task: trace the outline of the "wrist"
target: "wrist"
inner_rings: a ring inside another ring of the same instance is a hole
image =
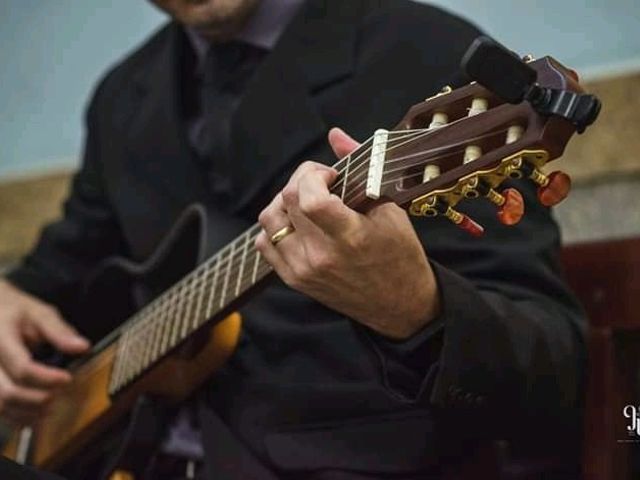
[[[369,326],[378,333],[394,341],[404,341],[409,339],[438,317],[441,311],[440,293],[434,274],[429,265],[427,278],[419,281],[408,293],[406,300],[401,304],[405,307],[373,323]]]

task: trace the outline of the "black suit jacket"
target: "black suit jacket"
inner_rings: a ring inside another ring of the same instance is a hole
[[[533,186],[519,183],[527,204],[527,215],[517,227],[501,226],[488,202],[474,201],[463,208],[488,228],[485,237],[476,240],[442,219],[418,219],[414,223],[437,274],[444,309],[438,322],[407,342],[392,343],[280,284],[272,285],[244,308],[245,327],[239,349],[225,368],[204,388],[205,409],[217,414],[247,451],[276,472],[318,478],[388,478],[393,475],[411,479],[464,451],[463,446],[479,437],[503,434],[530,437],[530,424],[547,425],[565,420],[576,407],[583,364],[582,315],[558,273],[559,232],[548,210],[537,203]],[[411,106],[455,79],[459,60],[479,31],[460,19],[435,8],[403,0],[352,0],[348,2],[310,0],[257,71],[232,121],[234,202],[216,202],[191,154],[181,119],[181,54],[187,47],[182,29],[170,23],[116,67],[101,81],[88,110],[85,155],[60,221],[46,228],[36,249],[9,278],[19,286],[66,309],[84,276],[103,258],[119,253],[140,261],[151,254],[180,212],[192,202],[201,202],[228,219],[214,226],[212,246],[220,246],[249,225],[302,159],[318,159],[333,164],[325,138],[329,126],[340,126],[359,139],[365,139],[378,127],[392,127]],[[543,428],[546,443],[553,433]]]

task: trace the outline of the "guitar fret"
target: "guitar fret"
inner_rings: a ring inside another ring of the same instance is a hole
[[[173,292],[169,291],[164,298],[166,299],[163,304],[163,315],[162,319],[163,327],[163,332],[161,337],[160,348],[160,354],[163,354],[167,352],[169,348],[169,342],[171,335],[171,331],[172,323],[170,314],[172,307],[171,300],[173,297]]]
[[[164,297],[158,301],[157,312],[154,322],[156,325],[157,334],[154,339],[153,344],[153,362],[163,354],[163,345],[168,324],[166,304],[166,297]]]
[[[156,312],[154,318],[154,322],[156,326],[157,335],[155,337],[153,343],[153,361],[159,358],[164,352],[163,347],[166,336],[167,327],[169,326],[167,312],[167,302],[170,296],[164,296],[155,301],[157,302]]]
[[[144,321],[148,324],[145,330],[147,338],[144,348],[144,357],[143,362],[145,367],[151,363],[153,358],[153,350],[155,338],[158,334],[157,329],[157,324],[154,316],[158,307],[158,303],[152,303],[149,308],[146,312]]]
[[[130,353],[130,360],[128,372],[127,377],[127,383],[134,377],[136,373],[139,360],[139,351],[138,349],[139,339],[138,335],[139,327],[137,323],[135,327],[132,331],[131,340],[128,348]]]
[[[201,268],[197,276],[197,297],[196,306],[194,312],[192,327],[195,331],[203,322],[207,320],[206,316],[202,315],[200,311],[204,301],[204,296],[207,290],[206,286],[207,286],[207,268]]]
[[[144,319],[145,328],[143,328],[139,334],[140,338],[140,362],[139,367],[141,372],[147,363],[148,353],[149,355],[150,338],[151,332],[149,328],[149,324],[147,316]]]
[[[182,307],[181,298],[182,292],[184,288],[184,282],[177,286],[176,294],[176,298],[174,302],[174,307],[172,310],[172,321],[170,347],[171,348],[176,345],[179,340],[179,334],[181,327],[182,316],[182,312],[181,307]]]
[[[191,294],[196,277],[194,274],[186,278],[183,296],[184,311],[183,315],[181,333],[181,340],[185,338],[189,334],[191,308],[192,304],[193,296],[189,294]]]
[[[219,275],[219,269],[221,261],[221,255],[217,255],[217,256],[214,268],[214,274],[212,282],[212,285],[210,289],[210,293],[206,309],[206,315],[208,319],[212,314],[213,303],[215,296],[215,292]]]
[[[255,284],[257,276],[260,259],[261,255],[259,251],[256,250],[255,257],[255,261],[252,274],[251,281],[252,284]]]
[[[240,267],[237,280],[235,292],[236,298],[239,294],[241,285],[243,277],[245,264],[247,255],[250,238],[249,231],[247,231],[242,254]]]
[[[113,371],[110,378],[110,390],[112,390],[119,387],[124,368],[125,354],[126,351],[124,347],[126,340],[128,337],[128,331],[126,331],[118,338],[118,345],[116,351],[115,362]]]
[[[145,364],[144,360],[145,354],[145,349],[147,342],[147,326],[146,317],[143,317],[143,320],[140,321],[140,327],[138,331],[136,336],[137,348],[136,347],[137,352],[136,369],[135,367],[134,375],[136,376],[143,371]]]
[[[149,363],[150,352],[152,335],[153,335],[152,324],[149,317],[144,320],[145,324],[145,328],[141,331],[141,350],[140,371],[142,371],[146,368]]]
[[[130,346],[132,339],[131,331],[127,333],[123,347],[123,359],[121,372],[119,376],[119,383],[122,384],[126,383],[128,378],[130,369],[131,361],[131,353]]]
[[[343,170],[342,181],[342,189],[340,199],[344,200],[346,192],[348,180],[349,168],[350,170],[351,155],[349,154],[346,158],[346,165]]]
[[[251,244],[255,239],[257,224],[238,237],[220,252],[180,281],[136,314],[118,341],[115,360],[109,386],[110,393],[116,393],[134,380],[181,341],[207,321],[217,312],[264,276],[266,263],[261,262],[262,256]]]
[[[221,308],[225,305],[226,294],[230,276],[232,264],[233,264],[233,258],[235,250],[235,241],[231,246],[231,250],[229,254],[228,253],[227,270],[225,276],[222,293],[220,300],[219,307]]]

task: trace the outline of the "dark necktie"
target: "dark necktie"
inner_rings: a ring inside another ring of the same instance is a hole
[[[234,160],[231,156],[230,148],[231,142],[231,120],[244,91],[247,83],[266,52],[262,49],[239,42],[230,42],[223,44],[215,44],[210,47],[201,72],[199,90],[199,114],[194,126],[192,138],[193,146],[207,175],[212,193],[221,199],[228,200],[234,189],[231,178],[231,171]]]

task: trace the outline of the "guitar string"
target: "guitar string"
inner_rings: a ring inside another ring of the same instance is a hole
[[[243,292],[252,285],[245,285],[245,276],[240,273],[229,279],[230,275],[227,272],[227,281],[232,284],[236,284],[236,290],[232,297],[232,300],[238,297],[241,290]],[[249,244],[253,242],[255,238],[250,238],[249,232],[259,225],[255,225],[246,232],[231,243],[233,247],[243,237],[245,237],[241,264],[239,268],[243,269],[247,258],[249,258],[247,255]],[[199,326],[201,321],[206,321],[207,317],[210,317],[208,312],[202,320],[198,320],[198,315],[199,317],[201,303],[197,303],[195,307],[193,318],[186,315],[189,311],[185,312],[186,318],[182,321],[185,325],[181,328],[185,331],[188,331],[188,324],[190,320],[194,321],[194,327]],[[204,274],[201,280],[198,280],[195,275],[191,275],[191,277],[185,279],[185,280],[194,282],[190,285],[192,292],[196,287],[200,288],[201,284],[206,284],[209,280],[207,272],[203,270],[204,271],[192,272],[193,273]],[[194,299],[192,297],[198,296],[199,302],[201,302],[204,295],[204,292],[197,296],[197,291],[191,295],[187,291],[187,295],[178,296],[178,302],[180,305],[176,308],[180,308],[182,313],[182,308],[191,308],[191,305],[183,307],[183,303]],[[346,204],[349,200],[356,198],[363,193],[356,190],[364,183],[360,183],[356,187],[351,189],[350,192],[356,191],[354,195],[349,199],[346,198],[346,189],[343,188],[342,197]],[[338,172],[339,176],[343,171],[352,172],[350,170],[354,163],[349,162],[352,154],[350,154],[337,163],[336,166],[346,161],[347,165],[346,168]],[[160,327],[156,321],[154,332],[151,333],[152,339],[156,339],[161,334],[157,331],[161,328],[166,329],[167,322],[161,322]],[[415,135],[407,135],[406,132],[388,132],[391,133],[401,133],[403,136],[397,135],[399,136],[392,140],[396,141],[400,138],[414,137],[409,141],[417,139]],[[370,150],[369,146],[364,149],[360,148],[358,152],[361,154],[355,159],[357,160],[363,157]],[[230,269],[232,265],[235,261],[235,257],[228,256],[226,259],[226,263],[228,264],[227,269]],[[155,350],[149,354],[148,350],[144,355],[147,362],[150,358],[156,359]],[[253,249],[252,254],[254,258],[254,262],[259,262],[259,252],[253,253],[255,250],[252,244],[251,248]],[[421,174],[415,174],[410,176],[405,176],[394,181],[401,181],[407,178],[413,178]],[[502,132],[503,131],[495,131],[473,140],[472,141]],[[156,311],[160,308],[154,308],[149,310],[149,313],[153,313],[155,315],[149,315],[150,318],[156,317]],[[252,276],[253,280],[257,278],[257,268],[258,264],[256,263]],[[430,131],[418,130],[419,134],[418,138],[426,133],[431,133]],[[362,166],[362,164],[366,164],[366,160],[360,164],[355,164],[354,171]],[[402,160],[401,158],[386,162],[386,164],[395,163]],[[260,276],[268,272],[272,269],[268,265],[265,272],[260,271]],[[331,188],[335,189],[340,186],[340,182],[336,182]],[[385,172],[387,174],[402,170],[404,169],[398,169]],[[222,292],[226,297],[228,285],[226,285],[225,290]],[[459,152],[455,151],[453,152],[448,152],[448,155],[452,155]],[[440,149],[451,149],[451,145]],[[165,348],[160,348],[160,352],[164,352]],[[469,143],[469,140],[465,141],[460,143]],[[382,184],[388,184],[393,182],[385,182]],[[171,297],[167,296],[164,300],[167,300]],[[161,308],[160,314],[164,313]],[[393,148],[400,146],[396,144]],[[220,262],[216,259],[218,266]],[[225,304],[224,299],[222,299],[222,303]],[[438,159],[436,158],[430,160],[432,161]],[[218,286],[214,284],[212,288]],[[420,154],[415,154],[412,156],[416,156]],[[146,321],[150,319],[142,319]],[[182,336],[184,338],[184,331]],[[148,323],[153,323],[149,321]],[[159,307],[160,305],[155,306]]]
[[[131,320],[140,325],[139,329],[146,323],[152,323],[150,319],[157,318],[157,314],[163,315],[165,313],[161,307],[165,303],[176,303],[168,300],[174,300],[175,294],[173,295],[161,295],[159,300],[165,300],[160,302],[152,302],[147,310],[148,318],[143,318],[147,315],[136,315]],[[185,279],[185,287],[191,281],[193,285],[188,285],[191,292],[203,284],[207,284],[209,280],[209,274],[203,269],[208,269],[211,265],[210,263],[204,262],[201,269],[197,269],[190,273]],[[244,236],[244,246],[242,250],[242,254],[243,260],[240,267],[243,268],[247,258],[251,258],[247,254],[249,245],[256,237],[251,238],[250,232],[259,226],[259,224],[255,224],[249,229],[230,243],[228,247],[235,246]],[[338,171],[339,175],[345,171],[351,172],[351,167],[355,164],[354,171],[362,166],[366,161],[359,163],[361,164],[354,163],[365,155],[370,150],[369,146],[362,149],[361,146],[358,151],[359,155],[357,156],[355,161],[349,162],[350,158],[352,154],[346,156],[340,161],[336,163],[336,166],[344,162],[348,163],[345,169]],[[410,140],[394,146],[385,150],[387,151],[391,150],[427,134],[432,132],[428,130],[418,130],[414,133],[408,135],[406,131],[388,132],[392,134],[397,133],[399,135],[391,141],[396,141],[400,139],[410,138]],[[240,291],[244,292],[250,285],[245,285],[245,275],[238,274],[228,279],[229,284],[236,285],[236,293],[232,295],[232,300],[238,297]],[[185,302],[193,300],[195,296],[198,296],[200,302],[204,294],[197,295],[197,292],[191,295],[178,295],[176,309],[180,309],[181,314],[183,309],[191,309],[192,305],[183,305]],[[199,303],[193,307],[195,308],[193,318],[186,315],[190,312],[185,312],[186,319],[181,321],[184,323],[183,330],[188,330],[188,324],[191,319],[197,323],[200,311],[201,303]],[[151,334],[151,339],[154,343],[154,349],[156,338],[162,334],[158,332],[159,328],[158,325],[161,325],[160,328],[166,328],[166,324],[170,322],[156,322],[155,327]],[[216,259],[218,268],[220,267],[220,257],[225,253],[225,249],[222,249],[219,253],[213,256],[210,260]],[[230,269],[236,258],[235,257],[228,256],[224,260],[227,265],[227,269]],[[152,352],[147,351],[143,354],[146,361],[154,357],[155,350]],[[255,250],[252,244],[252,256],[254,257],[254,261],[258,262],[257,256],[259,255],[259,252],[253,253]],[[335,189],[340,186],[340,182],[336,182],[331,188]],[[388,162],[391,163],[395,163],[402,160],[402,158],[398,158]],[[223,293],[226,297],[227,294],[228,284]],[[176,288],[173,292],[166,292],[169,293],[176,293],[180,290]],[[252,273],[252,276],[256,277],[256,268]],[[134,335],[135,331],[132,327],[130,335]],[[351,189],[350,192],[360,187],[362,184],[361,182],[355,189]],[[356,195],[351,197],[352,199],[357,197],[360,193],[356,193]],[[197,276],[203,274],[202,279],[198,279]],[[267,267],[266,272],[271,271],[270,267]],[[394,170],[385,173],[390,173],[399,170]],[[449,156],[456,152],[449,152]],[[345,203],[349,202],[345,197]],[[174,287],[180,287],[177,283]],[[164,350],[164,348],[160,348],[160,352]],[[263,273],[261,270],[260,274],[262,277]],[[237,255],[242,255],[239,251]],[[343,190],[343,194],[347,191]],[[227,277],[231,277],[228,273]],[[214,289],[217,285],[213,285]],[[416,154],[411,155],[416,157]],[[415,175],[410,176],[415,178]],[[362,177],[355,177],[357,179]],[[139,320],[135,318],[137,316]],[[206,317],[210,315],[205,315]],[[198,323],[194,325],[199,325]],[[184,332],[182,336],[184,337]]]
[[[472,117],[465,116],[459,118],[440,127],[435,128],[419,129],[415,129],[410,131],[415,132],[422,133],[415,138],[410,139],[410,141],[420,140],[423,136],[427,136],[434,133],[455,125],[468,119]],[[355,168],[351,171],[351,166],[349,173],[352,174],[365,164],[366,164],[366,161],[360,164]],[[385,162],[385,165],[393,163],[397,161],[401,161],[403,159],[395,159]],[[391,131],[387,133],[398,133],[403,131]],[[384,151],[386,155],[390,149]],[[369,137],[374,139],[375,136]],[[398,146],[403,146],[404,144]]]
[[[473,142],[508,131],[505,129],[503,130],[493,131],[493,132],[467,140],[439,148],[439,150],[448,150],[468,143]],[[381,182],[380,187],[410,179],[422,176],[423,172],[422,171],[411,175],[405,175],[395,179]],[[420,163],[430,164],[445,157],[462,153],[464,149],[448,151],[443,155],[422,161]],[[352,196],[347,201],[346,197],[343,202],[352,201],[362,194],[362,189],[355,191],[366,184],[367,180],[365,179],[358,184],[355,189],[351,189]],[[425,155],[425,152],[418,152],[398,159],[398,161],[405,161]],[[383,170],[383,176],[394,173],[401,172],[407,168],[406,166],[392,170]],[[388,162],[390,164],[395,163],[395,159]],[[458,168],[463,165],[457,165],[453,168]]]
[[[362,145],[356,150],[360,154],[350,162],[348,161],[352,154],[346,156],[335,164],[334,168],[338,167],[341,163],[350,163],[350,165],[355,165],[354,171],[367,162],[357,163],[357,161],[364,157],[370,150],[368,146],[362,149],[373,137],[373,136],[364,141]],[[182,281],[188,281],[188,276],[192,274],[198,274],[199,270],[207,267],[210,259],[212,261],[217,259],[216,257],[220,256],[226,253],[225,250],[231,247],[236,241],[244,236],[248,232],[245,232],[237,237],[224,248],[198,267],[188,275]],[[424,129],[413,129],[415,130],[393,131],[389,132],[389,134],[398,135],[398,139],[402,139],[413,136],[415,133],[422,134],[426,133]],[[180,282],[177,283],[158,296],[162,296],[174,287],[178,287]],[[336,188],[340,186],[342,182],[338,181],[331,188]],[[395,145],[391,148],[386,150],[389,151],[408,142],[405,142],[399,145]],[[339,175],[347,169],[338,170]],[[151,302],[147,307],[151,307],[153,302]],[[259,224],[255,224],[252,228],[254,228]],[[122,327],[128,326],[123,323]],[[397,139],[391,139],[394,141]]]
[[[255,257],[258,253],[254,246],[251,244],[251,250],[246,250],[250,252],[248,256],[245,252],[239,252],[233,257],[227,257],[224,259],[225,265],[231,262],[236,262],[237,259],[243,257],[248,258]],[[248,275],[242,275],[238,274],[231,278],[231,283],[237,285],[244,285],[244,278]],[[407,179],[414,178],[417,176],[422,175],[422,173],[404,176],[392,182],[382,182],[385,183],[392,183],[399,180],[401,181]],[[243,240],[243,242],[252,244],[255,240],[258,234],[251,236],[247,235],[250,230],[245,234],[249,240]],[[200,287],[202,283],[206,282],[210,279],[205,275],[199,283],[195,283],[192,287]],[[447,155],[460,153],[464,150],[457,150],[452,152],[447,152]],[[252,229],[258,228],[259,224],[255,224]],[[355,197],[351,198],[356,198],[358,194],[357,192]],[[241,239],[245,235],[241,235]],[[399,169],[395,171],[401,170]],[[362,192],[358,193],[362,194]]]
[[[143,320],[139,317],[144,316],[144,310],[153,308],[155,302],[152,301],[128,321],[122,324],[114,333],[121,333],[121,331],[132,327],[131,323],[136,323]],[[157,299],[165,298],[171,289],[180,287],[180,281],[188,281],[191,274],[199,274],[200,270],[209,267],[208,262],[204,262],[200,266],[193,271],[186,277],[169,288],[158,296]],[[365,145],[373,138],[373,136],[364,141],[357,151],[359,155],[350,162],[355,162],[366,155],[371,148]],[[389,133],[396,135],[401,139],[424,131],[421,129],[416,130],[394,131]],[[244,236],[247,232],[242,234],[220,251],[209,259],[212,261],[225,254],[225,250],[229,248],[240,238]],[[343,163],[350,163],[349,160],[352,154],[349,154],[335,164],[334,168],[339,166]],[[339,174],[345,171],[344,169],[339,171]],[[338,187],[340,184],[338,183],[334,186]],[[250,228],[256,228],[257,224]]]
[[[353,152],[347,155],[332,167],[338,169],[342,164],[346,164],[345,168],[338,171],[339,180],[333,187],[340,187],[343,177],[339,176],[344,172],[353,173],[363,166],[367,161],[357,162],[371,150],[367,145],[374,136],[372,136],[361,144],[357,150],[359,154],[355,159],[352,159]],[[104,340],[108,341],[117,337],[123,330],[132,328],[132,324],[140,322],[144,319],[144,309],[148,312],[156,310],[161,302],[157,302],[152,301],[147,305],[148,309],[144,308],[124,323]],[[414,140],[437,130],[438,129],[408,129],[404,130],[393,130],[388,132],[388,135],[395,136],[392,141],[409,137]],[[173,295],[168,295],[174,286],[175,288],[174,292],[179,291],[180,281],[172,287],[169,287],[166,291],[158,296],[156,299],[168,301]],[[221,255],[225,253],[223,248],[218,254],[209,259],[218,261]],[[203,262],[201,269],[210,268],[209,262]],[[191,272],[194,274],[202,273],[199,268]],[[462,118],[448,124],[449,125],[456,123],[466,117]],[[235,240],[228,245],[229,246],[235,246]],[[346,184],[343,188],[343,192],[345,192]],[[189,281],[190,277],[183,280]]]
[[[250,231],[258,227],[257,223],[231,243],[234,247],[241,239],[245,246],[242,251],[243,253],[238,250],[237,257],[242,255],[245,259],[249,257],[245,254],[248,250],[248,244],[255,239],[255,236],[251,239]],[[187,284],[190,280],[193,284],[189,285],[191,292],[196,288],[200,288],[201,285],[208,283],[210,279],[206,272],[199,281],[194,274],[202,274],[202,271],[194,271],[185,279]],[[190,304],[188,307],[183,305],[186,301],[191,301],[197,294],[188,295],[189,291],[185,294],[179,295],[177,301],[180,305],[176,308],[181,310],[192,307]],[[229,283],[237,285],[236,291],[240,291],[240,286],[242,285],[242,291],[246,290],[245,279],[241,278],[239,274],[236,274],[229,279]],[[160,316],[164,313],[161,309],[157,308],[161,305],[151,305],[151,307],[148,311],[149,317],[141,319],[140,324],[145,321],[149,322],[151,319],[156,317],[159,309]],[[232,257],[228,256],[223,259],[226,269],[229,269],[236,260],[236,256]],[[168,300],[173,300],[174,294],[172,297],[166,296],[163,298],[167,301],[162,303],[169,303]],[[186,320],[182,320],[185,325],[185,329],[189,319],[188,315]],[[195,306],[196,310],[196,317],[199,312],[198,306]],[[151,333],[154,337],[158,334],[155,331]],[[223,294],[227,295],[226,288]],[[237,298],[237,293],[232,296]],[[358,194],[357,194],[351,198],[356,198]],[[331,187],[335,189],[335,184]],[[219,269],[220,262],[218,262],[218,267]],[[252,246],[252,252],[255,247]],[[449,152],[449,156],[453,153]],[[257,253],[252,256],[257,256]],[[163,324],[167,322],[160,322]],[[356,187],[357,189],[361,184]],[[348,201],[344,202],[348,204]],[[244,261],[241,265],[244,265]],[[186,315],[189,312],[185,312]],[[157,324],[155,328],[158,328]],[[223,251],[220,252],[222,255]]]
[[[247,262],[256,261],[259,254],[253,245],[256,235],[250,235],[251,230],[258,228],[258,224],[254,226],[233,242],[238,244],[241,240],[244,245],[242,251],[238,250],[233,256],[228,255],[221,261],[217,263],[217,268],[222,267],[228,271],[233,269],[234,275],[229,278],[229,284],[236,285],[236,292],[230,296],[231,301],[238,297],[240,291],[244,292],[251,284],[247,285],[246,280],[249,274],[244,274],[236,273],[238,269],[243,267]],[[205,271],[201,278],[194,276],[190,277],[191,283],[189,289],[186,293],[183,291],[177,300],[176,310],[184,317],[177,326],[177,328],[187,329],[190,321],[196,321],[198,317],[201,317],[201,302],[194,306],[191,316],[189,310],[193,299],[202,297],[204,294],[198,291],[204,286],[215,289],[217,285],[209,285],[211,278]],[[155,317],[158,309],[154,309],[149,312],[151,317]],[[225,297],[227,295],[228,285],[222,293]],[[240,267],[234,265],[240,260]],[[206,313],[205,317],[210,317],[210,312]],[[156,324],[156,328],[165,328],[164,326],[160,327]],[[157,337],[157,331],[152,335]],[[226,304],[223,298],[221,303]],[[189,302],[188,306],[183,305],[187,302]],[[251,250],[249,250],[249,244],[251,244]],[[148,358],[147,353],[144,358]],[[249,256],[246,252],[250,252]],[[161,311],[160,314],[165,313]],[[163,324],[167,322],[160,322]]]
[[[243,238],[248,235],[250,231],[259,227],[259,224],[254,224],[251,228],[237,237],[224,248],[206,262],[203,262],[200,267],[197,268],[189,274],[180,282],[176,283],[173,288],[178,288],[181,282],[187,282],[191,281],[192,277],[201,273],[202,269],[210,267],[214,260],[218,260],[219,257],[223,257],[227,253],[226,250],[230,248],[240,241],[244,241]],[[155,302],[152,302],[147,306],[150,311],[153,307]],[[336,191],[339,184],[335,184],[330,187]],[[157,298],[164,297],[167,294],[162,294]],[[225,264],[230,259],[224,258]],[[239,251],[236,255],[242,255]],[[145,313],[141,309],[141,314]],[[392,151],[392,148],[388,149]],[[411,156],[407,156],[409,159]]]
[[[404,145],[407,143],[421,139],[424,136],[434,133],[457,123],[468,118],[467,116],[443,126],[435,129],[427,129],[424,134],[410,140],[400,145],[395,146],[385,151],[385,154],[396,148]],[[506,129],[502,130],[495,130],[484,135],[473,139],[467,139],[458,143],[457,145],[465,143],[469,143],[486,137],[504,132]],[[407,156],[399,158],[386,160],[384,164],[385,170],[387,166],[406,160]],[[368,172],[366,171],[360,173],[356,179],[360,179],[365,178]],[[419,152],[411,155],[416,156],[422,155],[425,152]],[[441,147],[439,149],[446,149],[457,144]],[[352,171],[355,171],[367,162],[362,162],[359,166]],[[353,173],[350,169],[349,173]]]
[[[373,136],[363,142],[361,146],[357,150],[359,154],[352,162],[356,161],[363,157],[370,149],[370,147],[366,146],[371,140]],[[225,250],[231,247],[233,243],[246,234],[246,232],[237,237],[234,241],[231,242],[225,247],[207,260],[216,260],[216,257],[226,254]],[[343,163],[349,163],[349,159],[352,154],[349,154],[335,164],[334,168],[338,167]],[[189,274],[195,274],[199,273],[199,270],[207,267],[207,261],[202,264]],[[397,134],[403,137],[410,135],[406,133],[408,131],[395,131],[389,133]],[[177,283],[168,288],[165,292],[161,293],[158,298],[168,293],[171,288],[178,287],[180,282]],[[122,324],[121,327],[131,327],[127,324]],[[153,301],[146,307],[152,307]],[[421,130],[411,130],[412,133],[416,131],[420,132]],[[340,170],[340,174],[345,170]],[[255,228],[257,224],[250,228]],[[188,280],[186,277],[182,280]],[[362,152],[359,150],[365,150]],[[142,313],[142,309],[141,311],[138,313]],[[135,318],[138,315],[134,315]],[[130,319],[134,321],[134,318]]]

